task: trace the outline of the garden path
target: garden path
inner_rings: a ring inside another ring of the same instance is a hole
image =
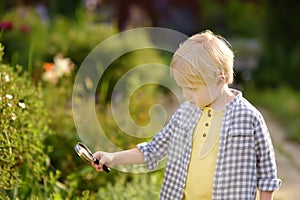
[[[274,118],[270,112],[262,108],[259,108],[264,117],[270,132],[275,150],[277,164],[278,170],[278,176],[283,182],[281,187],[279,191],[275,192],[274,196],[274,200],[296,200],[300,199],[299,195],[300,189],[300,158],[299,160],[300,152],[300,145],[296,144],[285,139],[286,132]]]

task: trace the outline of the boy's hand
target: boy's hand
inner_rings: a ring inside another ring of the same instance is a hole
[[[99,164],[91,163],[94,168],[98,171],[100,172],[103,171],[103,167],[104,163],[107,167],[111,167],[112,166],[113,154],[111,153],[109,153],[98,151],[94,153],[93,156],[95,158],[98,160],[99,160]]]
[[[103,171],[103,167],[104,163],[107,167],[118,166],[118,165],[137,164],[141,164],[145,163],[143,155],[137,148],[133,148],[133,149],[116,152],[110,153],[99,151],[95,152],[92,156],[98,160],[99,160],[99,164],[91,163],[94,168],[98,171],[100,172]]]
[[[272,200],[273,198],[273,191],[260,191],[260,200]]]

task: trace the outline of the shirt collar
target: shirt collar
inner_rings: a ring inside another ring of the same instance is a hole
[[[230,110],[242,97],[242,92],[239,91],[235,89],[230,89],[231,91],[235,96],[229,103],[225,106],[224,111]]]
[[[242,92],[238,90],[230,88],[231,92],[236,96],[225,106],[224,111],[230,110],[242,97]],[[196,106],[188,101],[186,101],[193,109],[199,112],[199,110],[201,114],[203,110],[200,108]]]

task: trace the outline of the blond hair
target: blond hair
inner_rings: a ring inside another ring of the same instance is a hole
[[[178,73],[178,72],[183,76],[190,82],[208,82],[216,79],[222,74],[225,78],[226,83],[231,84],[233,81],[233,66],[234,54],[232,50],[231,46],[222,36],[216,35],[207,29],[206,31],[194,35],[187,39],[177,50],[174,54],[171,63],[171,75],[174,76],[175,72]]]

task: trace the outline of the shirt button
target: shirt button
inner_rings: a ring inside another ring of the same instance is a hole
[[[206,134],[204,132],[203,137],[206,137]]]
[[[209,125],[209,123],[205,123],[205,126],[208,127]]]
[[[211,117],[211,110],[208,110],[208,117]]]

